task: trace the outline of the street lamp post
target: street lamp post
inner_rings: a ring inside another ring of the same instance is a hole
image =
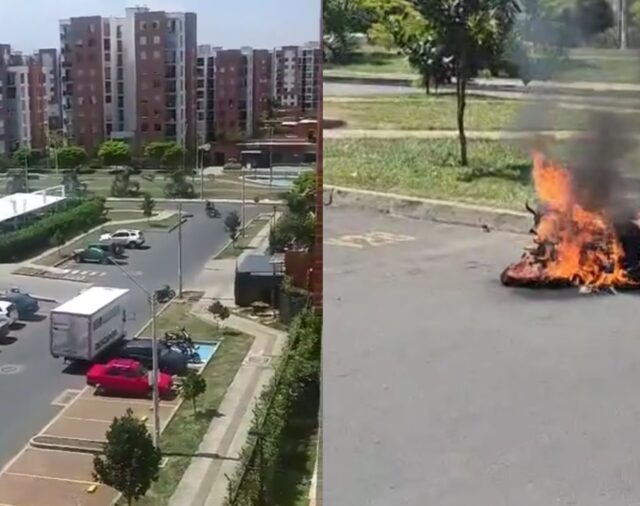
[[[179,287],[178,296],[182,299],[183,286],[182,263],[182,203],[178,203],[178,215],[179,219],[178,232],[178,265]]]
[[[202,151],[202,156],[200,166],[200,195],[201,199],[204,199],[204,160],[205,152],[209,152],[211,148],[210,142],[198,147],[198,152]]]
[[[109,257],[110,262],[114,265],[141,290],[146,294],[149,302],[151,311],[152,367],[151,381],[152,385],[153,423],[153,441],[154,447],[159,448],[160,440],[159,402],[158,371],[159,366],[158,361],[158,348],[156,328],[156,296],[148,290],[141,284],[125,269]]]
[[[242,195],[241,218],[241,231],[242,237],[245,237],[245,203],[246,199],[245,184],[246,170],[251,170],[251,164],[248,164],[246,169],[241,169],[242,175],[241,173],[242,183]]]

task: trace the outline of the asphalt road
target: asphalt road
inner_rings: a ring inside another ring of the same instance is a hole
[[[333,506],[370,505],[425,505],[454,506],[483,505],[626,505],[639,503],[640,424],[640,331],[635,317],[639,302],[638,295],[580,295],[575,291],[527,291],[504,288],[497,279],[503,267],[519,257],[527,237],[422,221],[413,221],[356,211],[328,208],[325,217],[325,302],[323,352],[324,500]],[[396,235],[359,237],[373,231]]]
[[[49,353],[49,318],[39,322],[29,322],[24,328],[12,332],[9,338],[0,343],[0,466],[7,462],[31,437],[41,429],[60,408],[50,404],[66,389],[84,387],[84,376],[64,373],[63,361],[52,358]],[[178,290],[178,231],[169,232],[147,232],[148,249],[127,251],[128,257],[122,266],[144,287],[152,291],[167,283]],[[227,240],[222,219],[212,220],[205,216],[203,205],[183,205],[184,212],[195,214],[183,226],[183,287],[189,288],[210,257],[223,247]],[[150,316],[146,295],[115,266],[84,264],[85,269],[105,271],[105,275],[94,281],[98,285],[130,288],[128,333],[132,335],[145,326]],[[35,294],[55,298],[62,303],[89,286],[87,284],[18,276],[2,277],[1,287],[18,286]],[[232,209],[239,209],[236,205],[218,204],[223,217]],[[42,315],[46,317],[55,304],[43,304]],[[255,206],[247,206],[247,220],[257,212]],[[3,374],[6,365],[17,366],[17,373],[9,367],[10,374]]]

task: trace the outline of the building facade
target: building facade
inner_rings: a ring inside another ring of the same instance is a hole
[[[145,7],[127,8],[123,18],[85,17],[60,21],[63,112],[65,134],[72,140],[92,152],[106,139],[121,139],[131,143],[133,147],[141,150],[145,145],[156,140],[175,140],[188,149],[196,143],[195,119],[196,115],[195,90],[197,19],[194,13],[169,13],[161,11],[151,11]]]
[[[276,48],[273,54],[273,80],[272,84],[273,90],[272,94],[277,106],[292,115],[314,117],[318,109],[318,96],[321,83],[320,68],[322,55],[318,42],[310,42],[302,46],[287,46]]]
[[[48,126],[50,131],[60,132],[62,129],[62,113],[61,92],[60,71],[58,54],[58,50],[54,48],[39,49],[35,54],[36,61],[41,65],[44,72],[47,104]]]

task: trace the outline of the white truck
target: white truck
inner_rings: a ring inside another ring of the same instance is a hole
[[[127,297],[130,290],[126,289],[107,287],[91,287],[50,312],[50,351],[52,356],[56,358],[62,357],[68,360],[92,361],[98,355],[125,337],[126,313]]]

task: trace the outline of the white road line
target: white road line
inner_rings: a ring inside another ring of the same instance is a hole
[[[106,274],[106,272],[102,271],[104,272],[100,272],[99,275],[100,276],[105,276]]]

